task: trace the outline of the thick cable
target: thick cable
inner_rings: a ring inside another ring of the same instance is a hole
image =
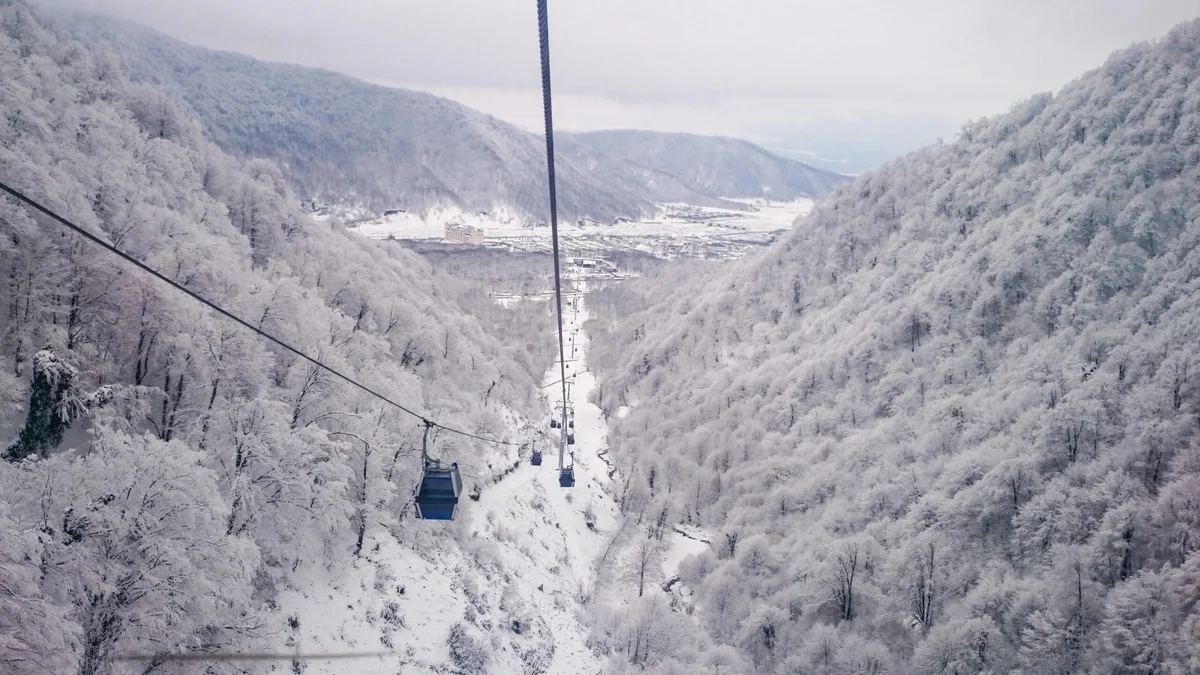
[[[565,348],[563,321],[560,254],[558,231],[552,104],[547,0],[537,0],[542,87],[549,195],[549,203],[552,243],[557,326],[560,357],[560,372],[562,383],[562,408],[563,436],[565,442],[568,399],[567,398]],[[563,455],[566,442],[560,444],[559,461],[559,468],[563,469]]]
[[[114,657],[113,661],[124,662],[149,662],[153,663],[174,662],[226,662],[249,661],[322,661],[356,659],[372,657],[403,657],[402,652],[392,651],[366,652],[315,653],[309,654],[297,653],[293,654],[281,653],[212,653],[196,652],[140,654],[125,654]]]
[[[236,323],[289,352],[328,372],[353,386],[406,413],[443,430],[466,437],[495,444],[517,446],[522,443],[489,438],[467,432],[430,420],[425,416],[383,395],[270,334],[258,328],[211,301],[173,280],[81,227],[71,222],[1,181],[0,189],[27,206],[54,220],[104,249],[118,256],[155,278],[199,302],[219,315]]]

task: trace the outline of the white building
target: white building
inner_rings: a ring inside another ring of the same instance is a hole
[[[452,243],[456,243],[478,245],[484,244],[484,230],[459,223],[447,223],[445,227],[445,241]]]

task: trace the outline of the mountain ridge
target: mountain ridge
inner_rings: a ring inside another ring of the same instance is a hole
[[[852,178],[811,167],[800,162],[779,156],[747,140],[728,136],[708,136],[679,132],[661,132],[630,129],[613,129],[563,134],[573,141],[598,153],[619,157],[628,161],[672,176],[695,189],[730,198],[764,197],[785,201],[827,193]],[[698,154],[697,144],[712,158],[709,163],[688,161],[686,157]],[[734,169],[722,171],[711,166],[716,163],[734,163]],[[799,189],[798,185],[809,185],[809,190]]]
[[[374,209],[397,208],[418,211],[449,203],[471,211],[513,210],[534,223],[545,219],[543,140],[502,120],[432,94],[382,86],[326,70],[257,60],[245,55],[193,46],[132,22],[70,12],[63,17],[74,37],[90,44],[106,42],[126,60],[135,79],[166,88],[202,121],[210,140],[238,157],[266,157],[282,165],[294,187],[305,197],[366,204]],[[556,132],[560,152],[557,165],[560,211],[564,219],[586,218],[603,221],[654,214],[656,203],[680,201],[701,206],[744,208],[722,198],[763,194],[719,194],[662,169],[652,161],[632,162],[620,153],[602,153],[569,133]],[[776,185],[779,193],[820,198],[845,178],[778,157],[777,164],[804,167],[787,173],[790,183]],[[725,184],[755,182],[758,177],[730,178]],[[696,151],[690,161],[705,162],[704,153]]]

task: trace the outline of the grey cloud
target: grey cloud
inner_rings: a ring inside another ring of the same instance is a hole
[[[840,125],[863,117],[864,106],[876,117],[921,115],[940,124],[999,111],[1034,93],[1055,89],[1100,63],[1112,50],[1165,34],[1172,25],[1200,14],[1198,0],[742,0],[549,0],[556,93],[611,102],[629,111],[645,105],[647,119],[657,118],[651,108],[684,107],[717,115],[731,98],[787,101],[787,110],[819,110],[818,118]],[[535,1],[524,0],[46,0],[133,19],[190,42],[265,58],[328,68],[373,81],[395,83],[428,90],[481,92],[467,103],[506,118],[507,106],[481,94],[488,91],[536,92],[538,82]],[[725,118],[722,128],[731,134],[781,123],[779,111],[731,108],[751,118]],[[637,126],[622,119],[606,126]]]

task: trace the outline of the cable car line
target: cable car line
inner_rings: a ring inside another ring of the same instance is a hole
[[[352,659],[371,657],[404,657],[405,653],[398,651],[377,651],[371,652],[297,653],[293,654],[275,653],[257,653],[183,652],[175,653],[171,652],[139,654],[141,653],[120,654],[113,657],[113,661],[124,662],[196,662],[219,661],[225,662],[248,661],[322,661]]]
[[[543,102],[548,184],[555,294],[560,371],[563,383],[562,388],[563,400],[566,400],[565,342],[564,338],[560,252],[558,229],[554,145],[549,45],[547,0],[538,0],[539,41]]]
[[[328,372],[355,387],[406,413],[438,428],[462,436],[499,445],[520,446],[524,443],[486,437],[461,430],[435,421],[393,400],[270,334],[258,328],[211,301],[175,281],[83,228],[75,224],[0,180],[0,189],[27,206],[52,219],[104,249],[120,257],[138,268],[204,305],[218,314],[236,323],[297,356]]]
[[[567,406],[569,401],[563,316],[561,270],[557,214],[551,80],[547,0],[538,0],[539,43],[542,84],[551,231],[555,285],[556,312],[559,349],[560,378],[563,404],[559,450],[560,487],[571,487],[575,485],[573,453],[570,466],[564,462],[567,444],[573,444],[573,434],[568,435],[567,422],[568,417]]]

